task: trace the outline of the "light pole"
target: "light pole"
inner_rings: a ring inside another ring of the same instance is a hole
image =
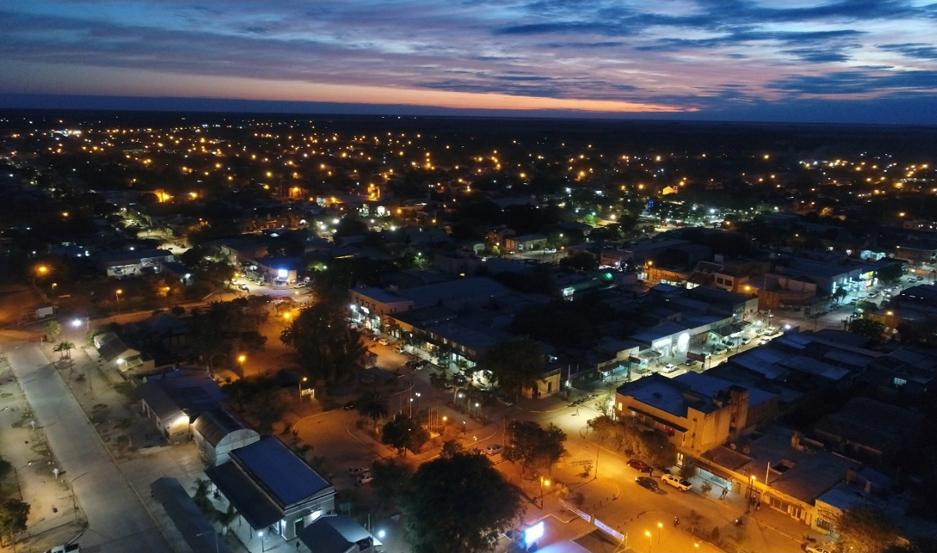
[[[115,299],[117,306],[117,310],[119,314],[120,311],[120,298],[123,294],[123,289],[119,288],[115,290]]]
[[[542,475],[540,478],[540,508],[543,509],[544,507],[544,487],[550,488],[551,482],[549,478],[544,478]]]
[[[308,381],[308,377],[304,376],[303,376],[300,381],[298,385],[299,387],[299,399],[302,400],[303,392],[303,383]]]
[[[265,544],[264,537],[265,533],[264,530],[258,530],[258,535],[261,541],[261,549],[262,553],[265,552]]]
[[[241,375],[243,378],[244,374],[244,366],[246,362],[247,358],[246,354],[241,353],[237,357],[237,362],[240,368]]]
[[[662,537],[663,526],[662,522],[658,521],[657,523],[658,533],[658,545],[660,545]]]
[[[649,543],[648,551],[651,551],[652,549],[653,544],[652,539],[652,533],[649,529],[644,531],[644,535],[648,540],[648,545]]]

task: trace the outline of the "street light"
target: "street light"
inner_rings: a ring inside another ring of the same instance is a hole
[[[658,544],[660,544],[661,540],[662,533],[663,527],[663,523],[659,521],[657,522],[658,534]]]
[[[123,296],[123,289],[119,288],[115,290],[115,299],[117,306],[118,313],[120,310],[120,298],[122,294]]]
[[[36,266],[35,271],[38,276],[42,277],[47,275],[50,271],[50,267],[44,264],[39,264],[41,265]]]
[[[307,382],[308,381],[308,377],[307,376],[303,376],[300,381],[299,384],[299,397],[301,401],[303,394],[303,383]],[[313,393],[314,395],[314,391],[313,389]]]
[[[262,553],[265,552],[265,544],[264,537],[265,533],[264,530],[258,530],[258,535],[261,541],[261,549]]]
[[[645,537],[648,539],[649,547],[649,552],[652,548],[653,543],[652,540],[652,532],[649,530],[645,530],[644,533]]]
[[[549,478],[544,478],[542,475],[540,478],[540,508],[543,509],[544,507],[544,487],[550,488],[551,482]]]

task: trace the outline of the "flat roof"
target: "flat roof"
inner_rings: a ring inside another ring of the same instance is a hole
[[[328,482],[277,438],[266,437],[250,445],[230,451],[230,456],[237,465],[245,470],[266,490],[277,500],[282,508],[302,502],[332,486]]]

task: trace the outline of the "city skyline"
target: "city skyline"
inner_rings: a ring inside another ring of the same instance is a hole
[[[0,92],[2,107],[69,107],[131,109],[274,111],[361,113],[505,115],[861,123],[937,123],[937,43],[931,31],[937,15],[937,4],[913,1],[796,1],[779,10],[768,3],[712,0],[679,1],[651,7],[629,2],[509,2],[444,5],[426,1],[325,3],[228,3],[221,9],[190,2],[78,2],[55,0],[8,7],[3,14],[9,39],[2,45]]]

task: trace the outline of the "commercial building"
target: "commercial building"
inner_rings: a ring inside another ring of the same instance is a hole
[[[214,487],[237,512],[237,519],[230,525],[242,542],[249,542],[258,537],[264,541],[280,539],[287,541],[295,540],[304,528],[322,516],[332,514],[335,509],[335,488],[277,438],[265,437],[255,443],[230,451],[228,461],[207,469],[206,473]]]

